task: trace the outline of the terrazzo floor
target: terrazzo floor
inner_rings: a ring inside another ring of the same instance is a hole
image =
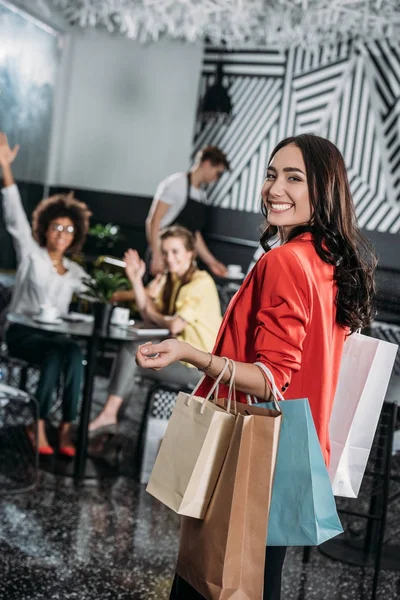
[[[178,518],[170,511],[149,496],[141,485],[128,478],[120,478],[77,487],[69,479],[41,473],[39,487],[36,491],[21,495],[5,496],[0,499],[0,600],[114,600],[163,600],[168,598],[177,550]],[[284,569],[282,600],[369,600],[372,572],[329,560],[313,549],[309,565],[302,566],[302,549],[289,549]],[[399,572],[381,572],[378,600],[393,600],[400,597]]]
[[[23,494],[4,494],[6,484],[0,486],[0,600],[168,600],[178,546],[179,518],[145,492],[145,486],[139,484],[130,476],[88,482],[77,487],[71,478],[56,476],[41,470],[37,489]],[[284,566],[282,600],[370,600],[373,571],[369,568],[351,567],[323,556],[318,550],[312,549],[310,563],[302,565],[302,548],[290,548]],[[400,571],[381,571],[377,600],[400,600]],[[131,436],[125,455],[126,467],[132,459],[132,451],[142,408],[139,401],[124,412],[123,426]],[[96,381],[93,414],[97,414],[105,399],[107,392],[107,378],[97,377]],[[387,529],[398,539],[398,517],[400,513],[400,502],[392,506]],[[366,485],[357,506],[364,510],[369,491]],[[352,522],[352,532],[356,537],[364,523]],[[0,472],[4,471],[5,464],[0,464]]]

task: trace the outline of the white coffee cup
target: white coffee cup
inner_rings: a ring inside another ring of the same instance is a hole
[[[230,264],[228,265],[227,266],[228,274],[232,276],[240,275],[242,273],[242,269],[241,265],[234,264]]]
[[[110,323],[113,325],[121,326],[125,326],[129,324],[130,311],[128,308],[120,307],[115,307],[113,310]]]
[[[60,313],[57,307],[50,305],[40,305],[39,310],[39,315],[38,313],[39,318],[45,321],[55,321],[59,318],[60,314]]]

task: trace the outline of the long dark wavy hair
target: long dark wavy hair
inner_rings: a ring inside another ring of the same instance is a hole
[[[165,228],[160,235],[161,242],[169,238],[177,238],[182,239],[184,246],[186,250],[193,253],[193,259],[190,266],[184,275],[180,280],[180,284],[175,294],[175,301],[178,296],[180,289],[191,281],[194,274],[197,269],[197,265],[195,261],[196,252],[195,249],[195,239],[192,233],[187,229],[181,226],[176,225]],[[162,312],[166,315],[173,315],[175,312],[175,305],[171,307],[171,300],[173,288],[173,280],[170,272],[167,272],[165,285],[162,294]]]
[[[334,278],[337,284],[336,307],[337,305],[336,322],[353,332],[368,326],[375,316],[375,312],[373,300],[375,291],[374,274],[377,261],[373,248],[360,231],[357,224],[354,207],[343,156],[335,145],[328,140],[312,134],[304,134],[283,139],[272,151],[268,165],[279,150],[292,143],[301,150],[305,165],[312,215],[310,222],[305,225],[297,226],[291,230],[286,241],[289,241],[305,232],[312,232],[313,242],[318,256],[326,263],[334,266]],[[265,250],[269,250],[268,240],[277,233],[277,228],[267,224],[260,241]],[[262,213],[267,217],[265,206],[262,201]]]

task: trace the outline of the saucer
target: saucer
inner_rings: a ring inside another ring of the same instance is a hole
[[[53,325],[58,325],[62,323],[62,319],[58,317],[58,318],[50,320],[42,318],[43,317],[38,316],[34,316],[33,318],[36,322],[44,324]]]
[[[237,273],[230,273],[228,272],[226,276],[226,279],[235,280],[240,280],[244,279],[245,275],[243,272]]]
[[[128,329],[128,330],[134,326],[135,322],[133,319],[132,319],[127,322],[123,324],[121,323],[114,323],[110,322],[110,326],[122,329]]]
[[[94,317],[93,315],[85,314],[74,312],[70,312],[62,316],[63,320],[73,322],[85,322],[90,323],[94,321]]]

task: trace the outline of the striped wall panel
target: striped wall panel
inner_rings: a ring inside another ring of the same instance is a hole
[[[375,321],[371,327],[371,336],[380,339],[399,345],[399,349],[397,352],[393,369],[393,373],[398,376],[400,375],[400,327],[392,324],[388,324],[384,322]]]
[[[210,190],[209,201],[212,205],[248,212],[259,212],[259,194],[269,154],[278,140],[286,136],[306,132],[312,132],[327,137],[337,145],[343,153],[349,172],[349,178],[360,226],[370,230],[394,233],[400,232],[400,46],[385,40],[369,44],[343,43],[334,48],[322,47],[315,51],[295,47],[284,53],[266,50],[250,50],[226,53],[222,48],[209,47],[205,49],[202,78],[198,94],[202,97],[207,86],[213,81],[217,62],[223,58],[225,83],[229,88],[233,106],[233,116],[229,124],[210,124],[201,130],[199,123],[195,129],[194,153],[206,144],[217,144],[227,153],[233,169]]]

